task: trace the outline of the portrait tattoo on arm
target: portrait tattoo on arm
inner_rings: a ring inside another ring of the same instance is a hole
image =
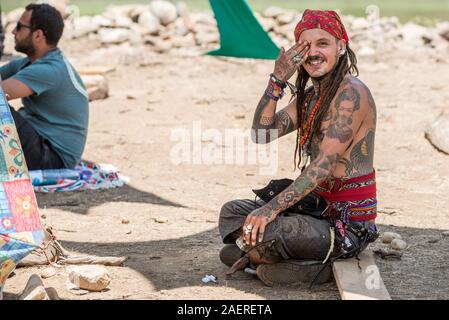
[[[353,136],[353,131],[351,126],[353,121],[353,113],[360,109],[360,94],[354,87],[350,87],[345,89],[337,96],[335,104],[336,106],[336,112],[333,119],[332,123],[329,127],[326,134],[328,138],[338,139],[341,143],[345,143],[351,140]]]

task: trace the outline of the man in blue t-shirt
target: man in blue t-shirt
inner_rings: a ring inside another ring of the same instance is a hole
[[[12,115],[16,124],[27,164],[30,170],[45,169],[74,168],[81,158],[86,143],[88,123],[88,96],[84,85],[78,74],[57,46],[64,30],[64,22],[60,13],[53,7],[47,4],[29,4],[26,9],[13,32],[15,39],[15,50],[24,53],[27,57],[13,61],[0,68],[1,84],[9,100],[21,98],[24,107],[17,111],[11,108]]]

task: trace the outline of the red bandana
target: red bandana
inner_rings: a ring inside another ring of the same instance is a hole
[[[345,28],[339,16],[335,11],[327,10],[312,10],[306,9],[304,12],[301,20],[296,27],[294,32],[296,41],[297,43],[302,32],[306,30],[315,29],[321,29],[329,33],[338,39],[345,40],[347,44],[349,41]]]

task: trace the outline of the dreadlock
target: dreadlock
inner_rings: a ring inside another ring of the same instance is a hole
[[[322,121],[328,110],[331,102],[336,94],[340,85],[348,71],[353,75],[357,77],[359,73],[357,66],[357,59],[355,54],[347,44],[346,52],[339,60],[331,75],[331,80],[325,88],[320,88],[320,95],[323,95],[322,103],[316,112],[314,120],[312,124],[311,133],[309,138],[311,142],[314,135],[319,132]],[[300,128],[303,120],[301,111],[304,106],[306,96],[313,90],[313,86],[306,87],[310,77],[309,75],[302,65],[298,70],[298,76],[296,82],[297,94],[297,118],[298,124],[294,163],[295,168],[300,168],[302,157],[300,147]]]

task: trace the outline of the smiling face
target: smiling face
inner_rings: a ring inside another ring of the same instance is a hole
[[[339,54],[346,45],[344,40],[339,40],[329,33],[321,29],[311,29],[302,32],[299,41],[307,40],[310,44],[310,50],[308,54],[308,57],[303,65],[308,74],[313,78],[320,78],[332,71],[338,61]]]

